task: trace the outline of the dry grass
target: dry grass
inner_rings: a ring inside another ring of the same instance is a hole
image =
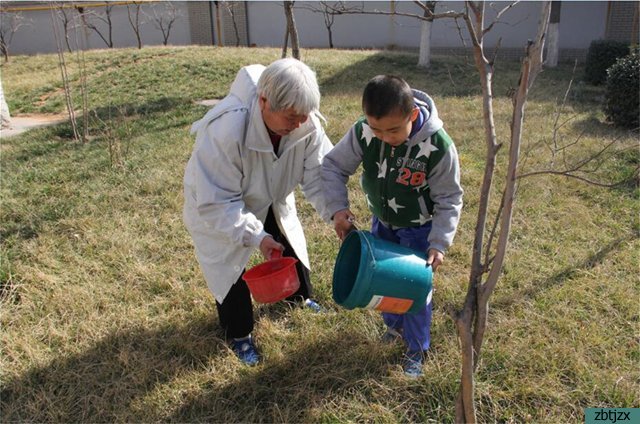
[[[280,305],[256,307],[256,336],[266,361],[252,370],[241,366],[225,344],[218,327],[214,304],[198,269],[189,238],[181,222],[181,176],[193,143],[187,128],[207,110],[192,101],[223,96],[237,69],[244,64],[271,61],[279,56],[278,49],[150,48],[87,53],[89,104],[104,120],[110,107],[126,110],[128,152],[121,167],[111,167],[104,128],[94,121],[91,132],[96,137],[84,146],[71,142],[67,125],[37,130],[2,142],[0,199],[1,245],[0,373],[2,421],[107,422],[452,422],[459,375],[459,355],[454,326],[444,310],[461,304],[466,288],[484,154],[479,89],[473,68],[465,61],[437,57],[428,73],[415,68],[416,55],[370,51],[304,50],[304,59],[319,73],[329,136],[336,142],[359,114],[359,97],[364,81],[376,73],[395,72],[432,94],[460,153],[466,202],[457,238],[437,279],[433,332],[434,345],[421,380],[405,380],[398,364],[402,347],[379,344],[383,324],[377,314],[363,310],[345,311],[331,301],[331,276],[338,245],[330,227],[321,222],[307,203],[300,199],[299,208],[307,233],[317,299],[330,310],[322,316]],[[521,181],[511,243],[503,276],[493,298],[489,328],[477,380],[478,411],[481,421],[516,422],[582,422],[584,407],[639,407],[639,208],[637,187],[603,189],[556,177],[534,177]],[[15,58],[1,70],[12,113],[64,111],[54,55]],[[537,143],[550,139],[554,111],[572,75],[570,66],[544,72],[536,83],[525,124],[525,146],[531,150],[523,167],[534,170],[550,161],[548,151]],[[619,137],[619,145],[637,146],[637,135],[629,135],[603,124],[596,91],[580,82],[578,76],[564,116],[576,115],[562,135],[569,141],[585,133],[582,146],[572,158]],[[505,93],[517,80],[517,65],[505,63],[497,71],[495,109],[500,140],[506,141],[511,104]],[[638,149],[611,157],[600,170],[602,177],[623,178],[639,161]],[[369,218],[356,182],[350,182],[351,195],[363,226]]]

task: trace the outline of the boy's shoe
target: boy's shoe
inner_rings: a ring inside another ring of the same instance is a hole
[[[310,299],[306,299],[304,302],[304,307],[311,309],[312,311],[316,313],[320,313],[324,312],[323,308],[316,302],[314,300]]]
[[[401,330],[402,329],[398,330],[391,327],[387,327],[386,331],[385,332],[381,337],[381,341],[386,344],[392,344],[396,342],[397,341],[402,339],[402,335]]]
[[[257,365],[260,360],[260,356],[253,342],[252,336],[244,339],[236,340],[235,339],[231,341],[232,349],[241,362],[249,366]]]
[[[406,376],[413,378],[417,378],[423,375],[423,369],[422,371],[423,364],[423,360],[424,356],[423,352],[418,351],[416,352],[407,352],[404,357],[403,370]]]

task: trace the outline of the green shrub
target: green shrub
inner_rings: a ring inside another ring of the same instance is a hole
[[[639,125],[640,103],[640,56],[637,51],[626,57],[620,59],[607,70],[607,74],[605,98],[605,112],[607,119],[618,126],[631,127],[636,127]]]
[[[606,71],[609,67],[615,63],[617,59],[625,56],[629,54],[629,47],[627,43],[614,40],[595,40],[591,42],[587,55],[585,67],[585,81],[590,84],[597,85],[603,84],[606,80],[607,76]]]

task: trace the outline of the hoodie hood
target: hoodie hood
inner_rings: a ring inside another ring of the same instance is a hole
[[[260,76],[265,68],[265,66],[258,64],[254,64],[241,68],[231,86],[229,94],[205,114],[203,118],[193,123],[190,131],[192,135],[200,129],[206,127],[209,123],[225,113],[233,110],[244,109],[251,110],[252,103],[256,97],[257,85]]]
[[[436,106],[432,98],[425,93],[421,91],[413,89],[414,99],[416,104],[421,110],[425,118],[425,121],[420,130],[410,138],[408,145],[412,146],[421,141],[424,140],[443,128],[443,121],[439,118]]]

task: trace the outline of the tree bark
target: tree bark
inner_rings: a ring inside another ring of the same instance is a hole
[[[545,64],[549,67],[556,67],[558,63],[559,51],[559,29],[561,10],[561,1],[552,1],[550,20],[548,31],[547,54]]]
[[[537,36],[527,47],[527,54],[523,62],[518,89],[513,98],[514,107],[511,126],[510,149],[506,183],[499,212],[500,227],[495,256],[482,263],[482,252],[485,248],[490,253],[493,234],[490,235],[488,245],[484,242],[489,201],[499,145],[496,141],[495,126],[493,119],[492,100],[492,83],[493,65],[485,57],[482,43],[484,11],[484,3],[467,2],[467,7],[472,10],[475,19],[471,20],[469,16],[465,19],[474,45],[474,58],[481,77],[487,154],[475,235],[469,286],[463,310],[455,315],[456,325],[461,344],[462,360],[462,370],[460,390],[456,404],[456,422],[475,422],[476,418],[473,396],[474,383],[473,376],[478,364],[485,332],[489,307],[489,299],[499,279],[507,250],[516,195],[517,167],[519,159],[524,111],[529,89],[542,66],[542,54],[548,26],[551,2],[542,2],[542,7]],[[490,265],[487,281],[483,284],[482,277]]]
[[[292,56],[297,59],[300,60],[299,44],[298,35],[294,17],[293,13],[293,9],[294,1],[285,1],[285,13],[287,21],[288,32],[291,42]]]

